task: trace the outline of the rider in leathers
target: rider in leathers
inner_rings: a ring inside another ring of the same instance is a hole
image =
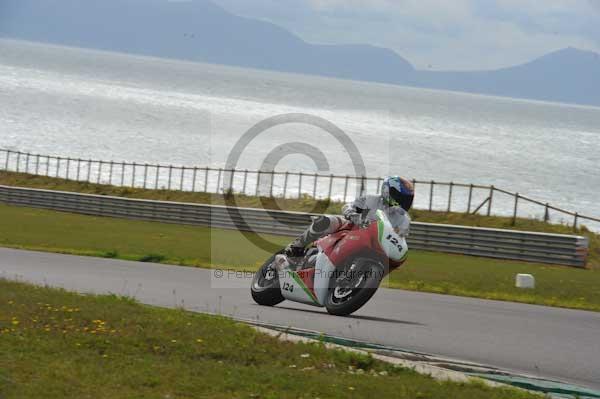
[[[381,190],[381,195],[370,195],[357,198],[354,202],[345,205],[342,212],[344,218],[337,216],[320,216],[314,219],[310,227],[300,236],[286,248],[286,253],[290,256],[298,257],[303,255],[307,246],[320,238],[338,231],[344,225],[345,220],[358,224],[365,220],[372,221],[376,219],[376,213],[379,209],[385,212],[393,226],[401,236],[408,236],[410,225],[410,217],[408,213],[412,205],[414,197],[414,189],[412,183],[408,180],[398,176],[385,178]]]

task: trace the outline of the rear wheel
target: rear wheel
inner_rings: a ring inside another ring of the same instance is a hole
[[[278,274],[274,264],[276,255],[271,257],[257,272],[254,277],[252,282],[251,291],[252,297],[257,304],[267,306],[274,306],[284,301],[284,298],[281,293]]]
[[[325,306],[328,312],[333,315],[344,316],[350,315],[359,309],[370,300],[378,288],[384,274],[384,270],[380,263],[374,259],[364,258],[356,259],[342,271],[333,276],[330,283],[330,288],[325,301]]]

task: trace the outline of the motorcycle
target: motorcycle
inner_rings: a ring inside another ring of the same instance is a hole
[[[347,316],[358,310],[372,298],[385,276],[402,265],[407,260],[408,248],[405,238],[399,235],[384,212],[379,210],[374,221],[363,221],[358,224],[347,222],[336,232],[320,239],[301,258],[289,258],[283,250],[275,254],[258,270],[252,281],[251,292],[254,301],[260,305],[274,306],[286,300],[325,308],[330,315]]]

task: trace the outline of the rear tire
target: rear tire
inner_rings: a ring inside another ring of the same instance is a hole
[[[348,271],[352,265],[356,265],[350,274],[350,279],[354,280],[350,285],[351,288],[347,287],[348,281],[338,276],[332,277],[328,294],[325,301],[325,306],[329,314],[340,316],[347,316],[355,312],[367,303],[373,296],[377,290],[384,276],[384,270],[381,264],[377,260],[366,258],[357,258],[347,267]]]
[[[252,297],[257,304],[265,306],[274,306],[284,301],[285,299],[281,293],[281,292],[277,270],[276,271],[273,264],[277,254],[275,254],[258,270],[253,279],[251,287],[251,293]]]

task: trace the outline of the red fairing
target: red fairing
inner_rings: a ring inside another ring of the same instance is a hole
[[[363,229],[348,223],[340,231],[324,238],[317,242],[318,247],[322,250],[336,267],[343,266],[346,259],[351,258],[362,252],[370,251],[382,255],[384,255],[378,240],[378,228],[377,223],[372,223],[367,229]]]

